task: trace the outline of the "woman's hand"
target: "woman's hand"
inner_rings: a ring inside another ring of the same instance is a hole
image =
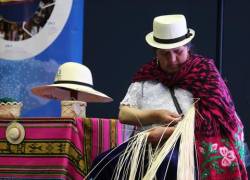
[[[167,124],[171,123],[171,126],[176,124],[180,121],[182,116],[176,113],[168,111],[169,110],[155,110],[156,113],[158,118],[159,118],[159,123],[162,124]]]
[[[156,127],[149,131],[148,142],[152,143],[152,145],[156,145],[158,144],[161,137],[162,137],[161,144],[167,140],[172,134],[174,131],[175,127],[166,127],[158,126],[160,127]]]

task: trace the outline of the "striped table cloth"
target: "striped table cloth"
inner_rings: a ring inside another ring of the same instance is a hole
[[[5,134],[7,126],[15,120],[9,119],[0,119],[0,179],[53,179],[84,179],[84,176],[89,172],[92,161],[98,154],[120,144],[127,139],[126,135],[125,125],[120,124],[118,120],[114,119],[88,118],[65,119],[53,118],[24,118],[17,120],[25,129],[25,137],[22,143],[16,145],[8,142]]]

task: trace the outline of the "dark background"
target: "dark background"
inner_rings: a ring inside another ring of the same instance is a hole
[[[219,64],[217,56],[218,50],[218,46],[217,41],[219,37],[217,32],[219,25],[218,10],[221,10],[217,0],[202,1],[194,0],[183,1],[179,0],[145,0],[141,1],[135,0],[108,0],[104,1],[100,0],[85,0],[85,11],[84,56],[83,62],[92,70],[94,85],[95,89],[99,90],[111,96],[115,100],[111,103],[103,104],[88,104],[87,109],[87,117],[102,117],[117,118],[120,100],[121,101],[126,93],[128,87],[131,82],[131,78],[141,65],[149,61],[153,56],[151,49],[147,44],[145,40],[145,35],[152,31],[152,23],[155,16],[167,14],[184,14],[187,20],[188,26],[196,31],[196,35],[192,42],[194,51],[199,54],[213,58]],[[249,121],[250,117],[250,79],[250,72],[249,68],[250,64],[249,54],[250,26],[250,1],[246,0],[237,1],[231,0],[226,0],[223,5],[224,9],[222,58],[221,68],[223,77],[227,82],[237,109],[239,115],[244,123],[246,140],[250,146],[250,125]]]

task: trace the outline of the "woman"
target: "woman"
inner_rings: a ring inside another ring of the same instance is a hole
[[[200,179],[247,179],[247,175],[245,165],[243,161],[244,156],[243,141],[243,126],[235,111],[235,109],[227,88],[212,60],[191,53],[188,45],[196,33],[191,29],[187,28],[185,17],[182,15],[167,15],[154,18],[153,31],[146,36],[147,43],[155,49],[156,58],[141,67],[133,78],[133,82],[130,86],[124,99],[121,103],[119,118],[122,123],[131,124],[136,126],[138,132],[154,127],[148,131],[149,133],[147,143],[155,145],[162,139],[167,140],[175,130],[175,124],[181,121],[182,114],[185,114],[194,102],[196,111],[195,116],[195,139],[197,170],[196,177]],[[90,176],[99,179],[113,178],[114,165],[121,166],[119,159],[124,154],[126,147],[130,146],[129,142],[120,146],[115,150],[105,153],[98,157],[94,164],[94,168]],[[156,174],[157,179],[177,179],[178,141],[176,147],[171,154],[165,157]],[[145,154],[143,164],[140,159],[139,166],[136,166],[139,170],[135,172],[137,177],[147,175],[147,165],[150,160]],[[163,124],[168,124],[168,126],[158,126]],[[127,173],[123,168],[121,172]],[[133,171],[132,167],[129,171]],[[123,176],[118,178],[123,179]]]

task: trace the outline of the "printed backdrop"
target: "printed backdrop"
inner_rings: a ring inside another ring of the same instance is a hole
[[[72,61],[82,63],[83,35],[83,0],[0,0],[0,82],[1,86],[0,91],[0,98],[8,97],[23,102],[22,116],[42,116],[60,116],[60,101],[44,99],[36,96],[31,93],[31,88],[40,85],[53,83],[54,77],[58,67],[65,62]]]

